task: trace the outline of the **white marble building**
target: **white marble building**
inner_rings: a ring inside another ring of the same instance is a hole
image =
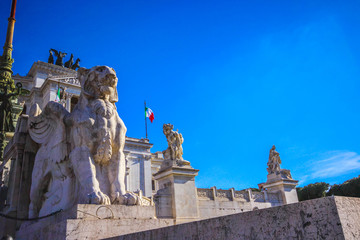
[[[281,170],[281,175],[279,166],[279,174],[272,173],[268,175],[268,181],[259,185],[260,192],[252,191],[250,189],[239,191],[231,188],[228,190],[216,189],[216,187],[209,189],[195,188],[194,193],[196,196],[194,204],[199,208],[199,216],[203,218],[222,215],[236,212],[249,211],[259,208],[263,208],[281,205],[298,201],[295,187],[298,182],[292,179],[289,170]],[[61,90],[61,98],[60,102],[70,113],[78,101],[81,89],[79,81],[77,78],[77,71],[56,65],[39,61],[34,63],[26,76],[21,76],[17,75],[13,76],[15,82],[21,82],[24,88],[30,91],[29,95],[20,99],[25,106],[25,113],[28,114],[31,106],[36,103],[43,109],[49,101],[55,101],[59,87]],[[164,187],[156,176],[161,168],[161,166],[164,161],[164,157],[162,152],[151,153],[152,144],[146,139],[141,139],[126,137],[126,142],[124,152],[126,159],[126,177],[125,182],[127,191],[136,192],[141,190],[143,195],[147,197],[152,197],[156,194],[157,199],[164,202],[169,201],[169,194],[162,195]],[[3,167],[3,178],[9,175],[4,167],[11,169],[11,156],[8,160],[3,162],[0,167]]]

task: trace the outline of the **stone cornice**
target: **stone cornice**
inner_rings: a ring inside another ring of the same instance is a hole
[[[33,64],[27,75],[28,76],[34,77],[37,72],[43,72],[54,75],[65,75],[71,77],[76,77],[77,75],[77,71],[67,68],[44,62],[40,61],[38,61]]]
[[[154,145],[151,143],[149,143],[147,139],[140,139],[128,137],[126,137],[126,145],[131,146],[137,146],[145,148],[149,148],[149,149]]]
[[[59,83],[67,85],[71,85],[79,88],[79,89],[81,88],[79,80],[78,81],[77,77],[61,76],[57,77],[48,77],[45,81],[43,85],[48,81],[52,82]]]
[[[151,158],[151,162],[154,163],[162,164],[161,163],[165,160],[163,159],[157,159]]]
[[[162,169],[158,172],[153,175],[157,181],[158,180],[164,178],[170,175],[179,176],[185,176],[193,178],[194,177],[198,175],[199,170],[189,167],[176,167],[172,166],[165,169]]]
[[[264,183],[263,186],[264,188],[275,187],[273,186],[284,185],[288,185],[295,186],[297,185],[299,181],[295,180],[285,179],[281,179],[279,180],[267,183]]]
[[[33,80],[33,78],[29,76],[21,76],[18,74],[14,75],[11,77],[15,80],[13,81],[29,82],[32,82]]]

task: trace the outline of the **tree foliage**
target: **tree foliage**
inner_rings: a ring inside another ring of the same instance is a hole
[[[327,183],[323,182],[319,182],[302,187],[297,188],[297,192],[299,201],[301,201],[318,198],[326,196],[339,196],[356,197],[360,197],[360,174],[359,176],[346,181],[344,183],[331,185],[331,186]]]
[[[360,197],[360,174],[359,176],[346,181],[344,183],[337,185],[339,184],[336,184],[332,185],[330,189],[327,193],[326,195],[329,196],[335,195],[338,196],[358,197]]]
[[[326,192],[329,188],[330,185],[328,183],[322,182],[318,182],[316,183],[307,185],[307,186],[297,188],[297,192],[299,201],[309,200],[311,199],[320,198],[326,196]]]

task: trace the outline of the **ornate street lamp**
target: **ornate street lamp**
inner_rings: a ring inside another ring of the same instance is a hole
[[[15,131],[15,123],[17,119],[18,115],[22,110],[22,108],[17,102],[17,98],[22,92],[22,86],[19,82],[16,87],[12,78],[13,71],[12,70],[12,65],[14,61],[12,57],[13,44],[13,35],[14,31],[15,19],[16,4],[17,0],[12,0],[11,11],[10,16],[8,19],[8,26],[7,30],[6,39],[3,49],[3,54],[0,58],[0,103],[1,101],[0,110],[0,160],[3,161],[3,153],[6,141],[7,133]]]

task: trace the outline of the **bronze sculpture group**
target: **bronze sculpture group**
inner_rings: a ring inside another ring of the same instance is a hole
[[[17,83],[16,86],[16,90],[10,91],[6,85],[3,87],[3,91],[0,92],[0,100],[1,104],[0,105],[0,131],[3,132],[3,131],[8,132],[14,132],[15,128],[14,123],[13,125],[12,106],[13,105],[12,100],[16,97],[22,94],[23,91],[21,83]]]
[[[81,66],[79,64],[80,60],[78,57],[75,61],[75,64],[74,61],[74,57],[72,53],[69,60],[65,62],[65,66],[63,60],[67,53],[55,50],[56,49],[51,49],[50,48],[49,53],[48,63],[53,64],[54,64],[54,54],[57,58],[54,65],[56,65],[64,67],[75,70]]]
[[[13,111],[14,99],[18,96],[24,94],[21,83],[17,83],[16,85],[16,89],[12,89],[5,85],[1,87],[0,96],[0,151],[0,160],[2,160],[3,151],[5,146],[5,140],[6,132],[13,132],[15,131]]]

